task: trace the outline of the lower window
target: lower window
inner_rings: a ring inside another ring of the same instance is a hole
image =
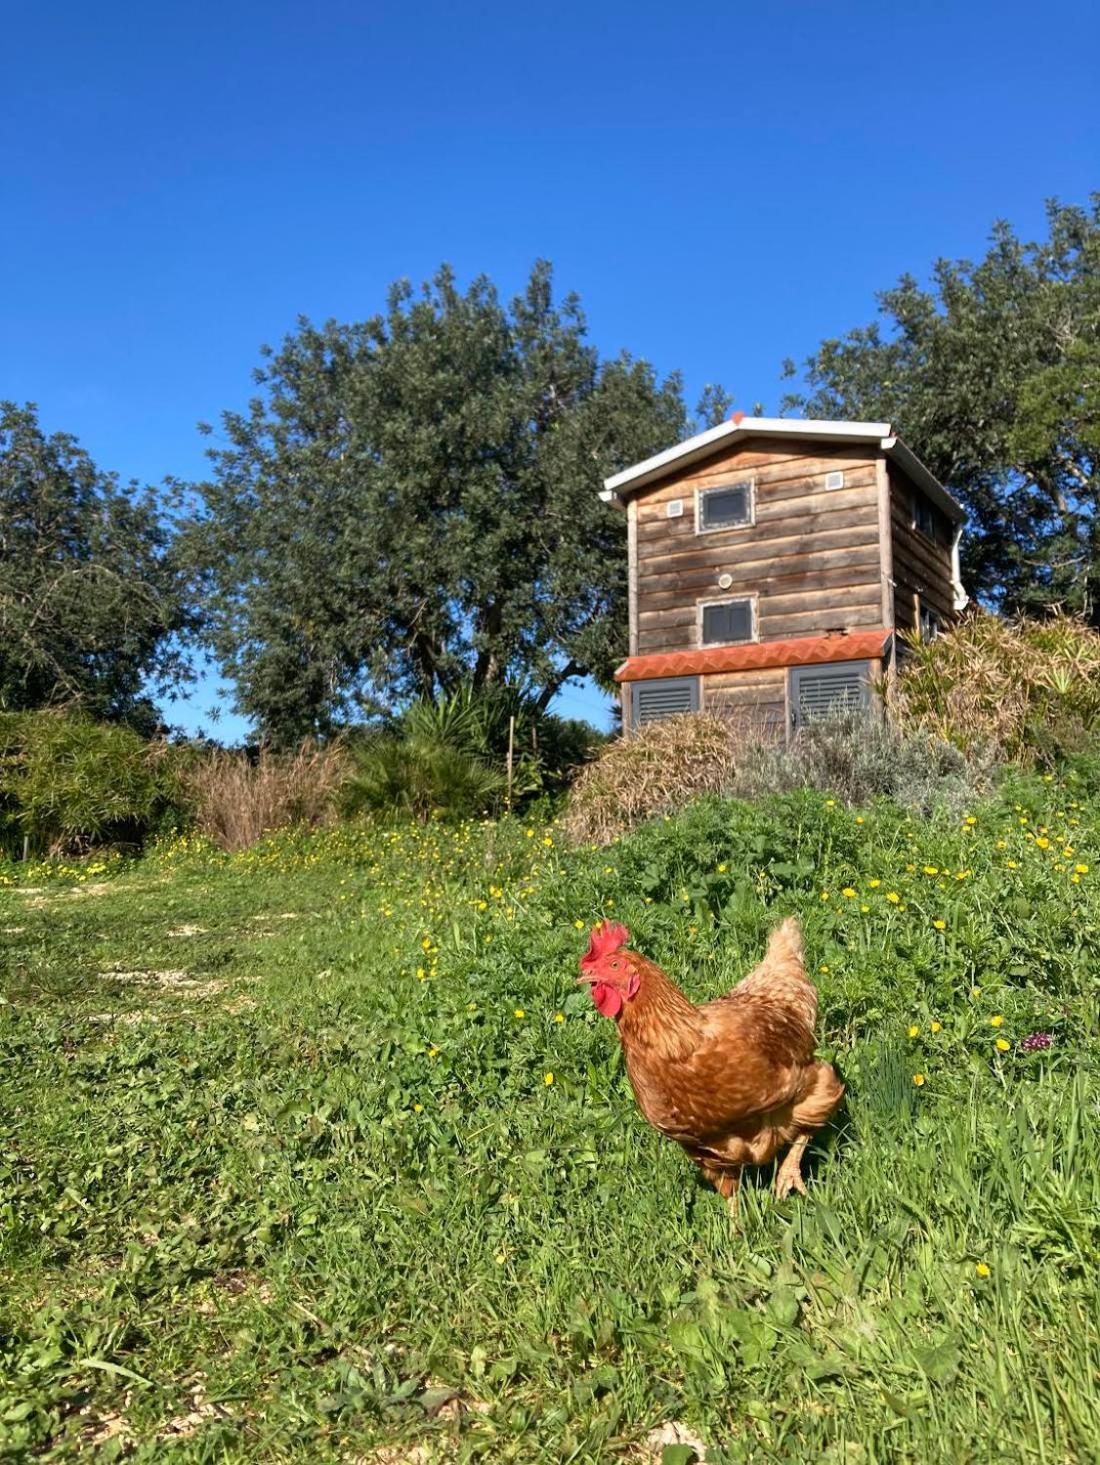
[[[814,720],[868,710],[871,703],[870,665],[866,662],[850,662],[793,668],[790,674],[790,701],[792,726],[797,729]]]
[[[634,682],[632,686],[632,722],[634,727],[684,713],[698,712],[700,705],[700,685],[698,677],[683,677]]]

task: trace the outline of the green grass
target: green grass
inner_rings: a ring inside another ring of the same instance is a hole
[[[1100,1428],[1100,1158],[1096,972],[1100,950],[1100,807],[1058,783],[1034,780],[975,813],[976,824],[912,822],[887,804],[857,813],[815,796],[701,806],[601,851],[566,852],[544,827],[344,828],[309,837],[280,837],[233,859],[182,843],[129,866],[0,868],[0,1107],[0,1458],[211,1461],[452,1459],[594,1461],[628,1458],[655,1425],[681,1420],[723,1461],[1092,1461]],[[584,924],[611,913],[698,999],[725,989],[758,958],[768,926],[788,910],[800,913],[822,999],[821,1040],[850,1086],[840,1119],[812,1151],[810,1197],[775,1203],[764,1176],[745,1188],[740,1235],[679,1150],[649,1131],[633,1107],[613,1029],[573,984]],[[1022,1053],[1019,1041],[1036,1028],[1053,1035],[1049,1052]]]

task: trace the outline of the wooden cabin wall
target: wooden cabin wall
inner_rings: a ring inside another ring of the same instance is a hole
[[[635,655],[699,648],[698,602],[748,595],[757,597],[757,637],[763,641],[821,633],[828,630],[870,628],[883,624],[875,449],[846,445],[793,443],[757,438],[690,467],[638,495],[634,532],[637,618]],[[694,492],[749,477],[755,480],[755,521],[751,526],[696,533]],[[825,490],[825,474],[841,469],[846,476],[842,489]],[[685,501],[682,518],[666,518],[666,504],[677,497]],[[716,583],[723,572],[732,575],[733,585],[724,591]]]
[[[789,713],[787,701],[788,671],[785,667],[706,675],[702,676],[701,699],[703,712],[728,717],[744,730],[746,738],[786,739]]]
[[[890,495],[892,555],[892,570],[894,585],[894,624],[899,631],[917,630],[917,596],[946,626],[955,618],[954,599],[951,571],[951,524],[945,523],[945,534],[934,541],[914,525],[914,493],[918,491],[892,462],[887,467]]]

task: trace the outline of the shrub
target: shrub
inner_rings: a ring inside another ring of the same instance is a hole
[[[79,854],[101,844],[140,845],[150,833],[167,828],[180,818],[181,792],[176,755],[164,742],[148,743],[128,728],[95,722],[81,714],[54,710],[37,712],[0,714],[0,843],[13,856],[25,848],[36,854]]]
[[[863,804],[878,796],[889,796],[906,808],[926,813],[939,806],[958,814],[992,789],[995,763],[976,749],[968,753],[921,729],[903,729],[881,720],[848,717],[811,724],[785,745],[762,739],[757,728],[712,716],[695,714],[668,719],[645,727],[633,737],[615,742],[577,778],[563,823],[567,836],[577,842],[605,843],[647,819],[680,811],[692,799],[715,793],[751,800],[804,788],[832,794],[846,803]]]
[[[435,818],[458,819],[489,813],[505,796],[506,778],[504,771],[494,769],[478,756],[439,737],[417,735],[398,737],[382,734],[355,747],[353,754],[354,771],[342,794],[341,807],[346,814],[370,813],[399,814],[420,819]]]
[[[905,808],[928,816],[936,807],[959,815],[992,790],[997,763],[977,745],[967,753],[945,739],[920,728],[907,728],[883,719],[850,716],[810,723],[786,745],[756,745],[742,754],[726,791],[747,800],[805,788],[830,793],[849,805],[859,805],[886,795]]]
[[[1006,620],[978,610],[930,642],[910,640],[891,698],[892,715],[901,723],[916,723],[965,750],[983,745],[993,748],[1003,760],[1023,764],[1038,761],[1048,765],[1080,752],[1100,729],[1100,634],[1079,620],[1057,614],[1045,620]]]
[[[646,819],[675,811],[700,794],[723,792],[733,780],[738,730],[728,719],[702,714],[687,714],[649,724],[630,737],[611,741],[598,759],[582,769],[574,784],[562,825],[567,836],[575,842],[604,844]]]
[[[559,794],[575,771],[605,739],[586,723],[564,720],[540,711],[533,699],[514,687],[504,686],[475,691],[468,687],[447,698],[414,701],[392,724],[353,746],[355,771],[343,798],[344,812],[400,813],[418,818],[459,819],[501,812],[510,798],[512,806],[538,796]],[[512,748],[511,781],[507,772],[509,740]]]
[[[181,777],[190,806],[195,828],[227,851],[249,847],[268,831],[291,825],[315,826],[328,820],[333,814],[340,791],[349,777],[350,765],[346,750],[339,744],[321,746],[308,740],[293,752],[273,752],[264,748],[255,757],[239,751],[215,750],[195,757]]]

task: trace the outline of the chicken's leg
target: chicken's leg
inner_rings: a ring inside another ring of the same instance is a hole
[[[809,1142],[810,1135],[803,1135],[795,1140],[775,1176],[774,1188],[776,1197],[781,1200],[789,1196],[792,1189],[805,1196],[806,1189],[801,1172],[801,1163],[803,1154]]]

